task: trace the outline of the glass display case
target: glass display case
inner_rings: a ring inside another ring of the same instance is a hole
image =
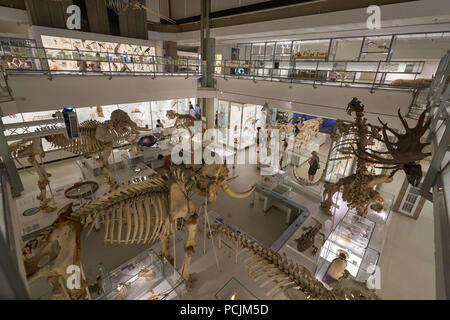
[[[234,148],[235,146],[238,147],[241,141],[241,131],[242,109],[242,104],[232,103],[230,105],[230,112],[229,121],[230,125],[228,141],[228,145]]]
[[[151,111],[152,127],[155,128],[156,126],[157,120],[160,120],[164,127],[165,128],[173,127],[175,123],[176,119],[167,119],[167,111],[170,110],[177,112],[177,100],[165,100],[163,101],[155,101],[151,102]]]
[[[102,293],[98,299],[103,300],[179,300],[183,299],[185,288],[185,280],[172,265],[168,262],[166,258],[158,256],[152,249],[148,249],[110,272],[106,268],[102,263],[99,267],[101,275],[102,288]]]
[[[336,228],[332,231],[323,245],[319,256],[315,274],[317,278],[323,282],[326,286],[330,286],[335,282],[344,274],[345,269],[358,281],[366,281],[369,274],[367,268],[371,265],[377,265],[380,257],[380,252],[375,250],[369,246],[376,224],[372,221],[348,211],[342,220],[337,224]]]
[[[150,128],[152,124],[151,117],[150,106],[150,102],[144,102],[140,103],[121,104],[117,107],[126,112],[130,116],[131,120],[137,124],[137,126],[142,127]]]
[[[67,38],[42,35],[41,37],[43,46],[46,48],[45,52],[47,57],[50,70],[73,71],[111,71],[122,72],[126,71],[143,72],[155,72],[154,63],[155,47],[151,46],[126,44],[107,42],[92,40]],[[89,62],[83,64],[83,59]]]
[[[306,40],[294,41],[292,49],[293,54],[296,59],[327,59],[328,57],[330,43],[331,39],[326,39],[322,40]]]
[[[258,300],[258,298],[252,293],[239,281],[233,277],[215,294],[216,300]]]

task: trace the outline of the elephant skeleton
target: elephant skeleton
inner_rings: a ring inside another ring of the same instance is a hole
[[[161,177],[145,178],[140,178],[127,186],[108,193],[98,199],[86,204],[73,212],[71,205],[64,209],[64,221],[71,221],[83,227],[89,227],[86,236],[90,235],[97,221],[104,225],[104,244],[150,244],[159,239],[162,244],[162,253],[170,262],[170,238],[178,229],[179,224],[188,228],[188,238],[185,244],[185,256],[180,271],[183,277],[187,280],[188,288],[190,283],[190,261],[197,250],[196,237],[199,217],[189,195],[192,188],[201,194],[204,190],[210,201],[215,201],[217,197],[217,192],[220,187],[229,195],[235,198],[240,198],[250,195],[254,188],[244,193],[233,192],[229,187],[228,170],[224,165],[207,165],[188,179],[180,169],[172,170]],[[46,271],[35,270],[31,273],[39,272],[40,276],[54,277],[55,273],[62,275],[63,267],[54,263],[44,268]],[[57,244],[63,250],[68,250],[76,245],[79,251],[79,232],[73,237]],[[39,247],[48,247],[48,231],[38,242]],[[59,224],[55,223],[50,228],[50,234],[58,232]],[[71,260],[71,264],[79,265],[79,259],[76,263]],[[25,265],[30,265],[29,260],[25,260]],[[51,256],[58,257],[58,253]]]

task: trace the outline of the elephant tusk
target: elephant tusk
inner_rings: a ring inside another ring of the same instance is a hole
[[[223,188],[224,193],[233,198],[240,199],[246,198],[251,195],[254,190],[255,190],[256,186],[254,186],[249,190],[245,192],[239,193],[237,193],[233,191],[225,184],[226,185],[222,185],[222,190]]]

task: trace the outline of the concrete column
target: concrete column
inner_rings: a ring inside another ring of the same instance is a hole
[[[214,103],[214,98],[203,98],[202,101],[202,112],[205,117],[206,117],[206,129],[211,129],[215,127],[215,122]]]
[[[165,55],[166,57],[170,57],[176,59],[178,58],[178,54],[177,43],[172,41],[165,41],[164,43]],[[177,72],[178,70],[178,66],[170,65],[168,66],[167,66],[165,71],[168,72]]]

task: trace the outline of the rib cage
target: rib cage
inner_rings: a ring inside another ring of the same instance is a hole
[[[267,290],[267,296],[271,296],[275,299],[288,289],[295,288],[304,293],[307,299],[325,299],[329,300],[344,299],[379,299],[377,295],[372,291],[365,287],[365,283],[359,283],[352,279],[341,280],[332,290],[328,290],[309,270],[287,258],[285,254],[283,256],[273,250],[265,248],[254,241],[247,238],[241,234],[237,234],[222,224],[211,226],[213,230],[212,234],[232,241],[238,243],[238,247],[243,249],[236,254],[236,259],[243,253],[251,254],[244,261],[248,268],[249,274],[256,282],[263,281],[259,287],[263,288],[272,283],[275,283],[271,290]]]
[[[126,128],[118,127],[114,128],[110,123],[110,119],[102,123],[95,120],[88,120],[81,123],[79,127],[80,138],[70,139],[64,134],[52,135],[46,137],[53,147],[59,148],[78,155],[82,155],[86,157],[92,156],[94,154],[101,152],[105,149],[105,142],[100,141],[96,137],[97,128],[100,126],[104,126],[107,130],[106,135],[112,138],[115,143],[118,143],[125,140],[131,136],[131,131]]]
[[[175,224],[170,222],[168,208],[169,208],[168,197],[169,189],[164,178],[158,177],[148,180],[142,180],[107,194],[103,197],[87,204],[75,211],[73,215],[86,216],[88,223],[92,223],[88,235],[92,230],[95,220],[98,219],[104,223],[104,244],[139,244],[152,243],[159,235],[168,235],[175,232]]]

